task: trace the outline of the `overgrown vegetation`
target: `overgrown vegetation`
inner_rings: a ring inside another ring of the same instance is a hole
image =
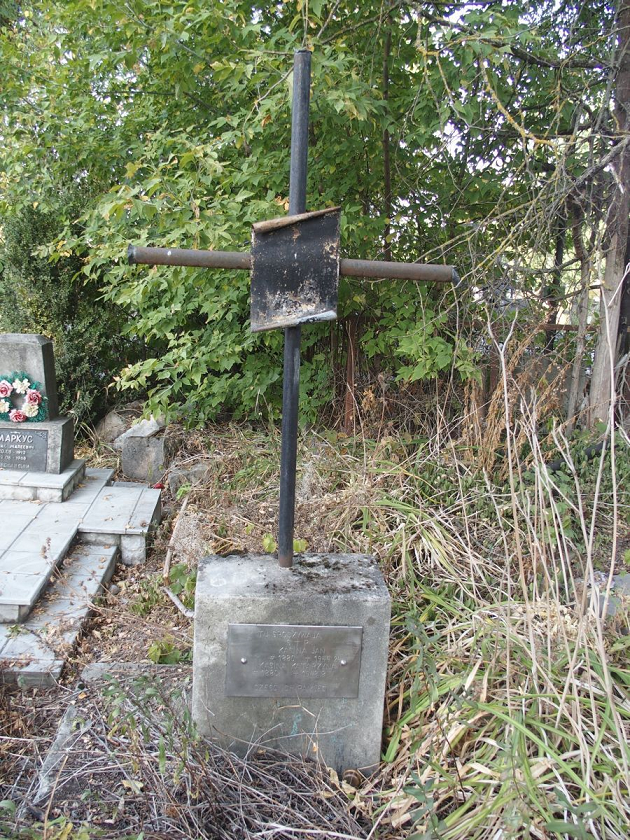
[[[599,330],[597,416],[605,418],[611,387],[603,389],[607,345],[627,348],[627,311],[619,322],[626,248],[630,154],[625,103],[630,77],[627,0],[439,3],[307,0],[263,5],[240,0],[155,3],[78,0],[38,0],[25,8],[10,3],[0,35],[4,81],[0,130],[4,148],[0,182],[0,224],[28,213],[32,208],[55,213],[64,230],[37,253],[83,260],[82,275],[123,311],[118,331],[148,349],[146,357],[123,359],[109,371],[122,388],[148,389],[149,409],[197,426],[226,413],[241,418],[278,415],[281,337],[275,333],[253,336],[248,331],[248,279],[246,273],[172,268],[130,268],[126,263],[127,243],[245,250],[252,222],[286,213],[292,52],[304,44],[313,50],[309,188],[310,209],[342,204],[342,255],[455,264],[464,281],[457,290],[408,283],[343,281],[338,322],[304,330],[303,419],[330,418],[345,401],[345,432],[353,432],[354,406],[390,390],[404,400],[423,395],[422,383],[436,379],[457,393],[492,361],[494,342],[478,334],[488,312],[497,342],[505,340],[513,315],[522,334],[539,332],[533,348],[570,367],[568,413],[572,417],[583,403],[582,367],[589,367],[598,334],[587,329],[589,316]],[[58,193],[71,183],[82,191],[84,206],[59,206]],[[592,291],[602,285],[606,305],[598,328]]]
[[[301,436],[296,537],[311,551],[371,551],[380,558],[394,601],[382,766],[374,777],[340,780],[290,759],[252,754],[245,765],[199,742],[186,716],[172,709],[176,693],[170,682],[126,680],[107,689],[111,704],[89,731],[103,733],[89,758],[114,777],[93,773],[80,802],[71,783],[81,766],[85,739],[59,774],[48,831],[53,838],[62,813],[67,838],[134,837],[142,830],[145,838],[177,834],[206,838],[226,838],[238,823],[243,837],[333,837],[430,840],[480,840],[493,837],[622,840],[630,830],[628,729],[630,722],[629,618],[622,601],[614,618],[603,616],[615,597],[611,576],[625,570],[623,557],[630,538],[629,439],[622,433],[604,436],[605,449],[584,460],[584,442],[569,442],[558,426],[540,439],[534,426],[503,417],[502,453],[494,454],[493,474],[480,467],[484,453],[452,435],[454,427],[441,425],[424,436],[396,435],[373,440],[325,431]],[[209,480],[188,489],[187,520],[171,571],[171,584],[190,607],[199,552],[261,551],[274,533],[278,482],[278,432],[231,425],[189,435],[184,460],[202,459],[209,467]],[[152,662],[183,664],[191,649],[160,620],[168,604],[157,577],[139,580],[129,606],[152,630],[145,654]],[[305,780],[308,807],[279,819],[273,805],[283,773]],[[5,781],[4,799],[19,801],[19,784]],[[544,454],[552,441],[561,465],[550,468]],[[334,801],[339,828],[333,829],[325,808]],[[223,782],[225,761],[231,762],[231,782]],[[184,674],[168,676],[181,690]],[[94,703],[102,704],[101,691],[94,689]],[[237,790],[241,808],[233,808]],[[16,824],[5,812],[5,825]]]
[[[25,815],[35,754],[22,753],[31,731],[8,704],[7,759],[17,771],[3,782],[0,827],[19,838],[233,837],[453,840],[624,840],[630,832],[628,612],[614,577],[627,569],[630,544],[630,443],[627,433],[627,349],[627,259],[629,26],[627,0],[439,3],[251,2],[42,0],[0,11],[0,45],[6,82],[0,132],[5,144],[0,180],[3,317],[56,334],[62,360],[65,324],[81,325],[69,334],[65,398],[88,414],[108,383],[98,373],[107,369],[123,388],[147,389],[148,407],[190,426],[185,457],[208,463],[209,480],[187,488],[189,530],[171,567],[171,590],[191,609],[196,562],[201,554],[275,550],[278,486],[281,335],[248,333],[248,277],[233,273],[126,266],[126,243],[246,250],[251,222],[286,213],[291,53],[304,43],[314,50],[309,207],[342,204],[342,255],[454,263],[464,280],[454,291],[400,283],[342,282],[338,323],[304,329],[303,420],[299,462],[296,541],[297,550],[372,552],[382,563],[395,602],[381,768],[371,779],[340,779],[297,761],[253,753],[245,764],[200,742],[168,681],[120,682],[93,697],[90,762],[111,775],[88,777],[80,798],[72,784],[86,753],[79,748],[59,774],[44,813]],[[173,608],[155,571],[128,579],[124,629],[145,627],[143,653],[152,662],[186,667],[190,635],[162,620]],[[592,371],[595,347],[616,388],[597,374],[598,411],[585,414],[585,368]],[[60,184],[71,184],[85,196],[81,206],[59,202]],[[227,414],[244,424],[207,428],[208,421]],[[602,287],[604,305],[598,320],[593,293]],[[19,321],[22,303],[40,319]],[[290,788],[283,821],[276,815]]]
[[[260,795],[244,783],[239,762],[233,782],[245,804],[239,817],[244,838],[262,831],[278,838],[337,836],[320,807],[334,794],[347,837],[428,840],[480,840],[493,837],[622,840],[630,830],[628,729],[630,722],[629,617],[622,597],[612,590],[613,576],[627,569],[623,558],[630,540],[629,439],[621,432],[602,436],[602,450],[587,460],[584,441],[569,441],[557,425],[541,438],[522,411],[516,424],[511,414],[487,418],[503,426],[502,447],[491,474],[480,467],[486,453],[451,435],[455,427],[438,424],[421,437],[398,435],[373,440],[330,432],[304,434],[300,443],[296,537],[311,551],[375,552],[385,571],[394,602],[382,766],[374,778],[342,780],[313,773],[310,809],[281,821],[258,805]],[[226,757],[203,746],[181,714],[169,711],[174,692],[152,681],[110,688],[114,714],[105,725],[107,739],[99,761],[121,773],[112,750],[119,738],[132,745],[135,757],[121,778],[127,790],[126,818],[118,811],[117,832],[141,818],[146,838],[176,831],[214,840],[233,828],[232,794],[222,785],[208,787]],[[189,488],[188,520],[171,571],[171,583],[190,607],[198,552],[261,551],[275,530],[279,442],[277,432],[232,426],[189,435],[184,460],[202,459],[209,467],[208,481]],[[154,662],[183,664],[190,650],[158,623],[146,655]],[[148,621],[168,604],[157,578],[140,583],[130,607]],[[103,822],[116,800],[101,791],[101,805],[92,814],[88,837],[114,836]],[[75,827],[85,814],[70,793],[63,799],[64,780],[75,772],[70,766],[60,774],[57,807],[73,807]],[[267,777],[263,797],[276,797],[277,774]],[[559,465],[547,463],[552,442]],[[282,772],[303,773],[291,761]],[[509,379],[504,389],[511,393],[517,381]],[[260,772],[255,754],[252,773]],[[617,614],[606,617],[614,603]]]
[[[56,254],[53,260],[37,254],[38,250],[59,237],[63,229],[63,214],[73,207],[77,216],[86,200],[68,190],[59,197],[56,207],[43,211],[36,206],[23,208],[19,215],[7,216],[3,219],[0,240],[0,330],[4,332],[18,332],[43,334],[53,339],[60,411],[73,417],[77,424],[92,422],[101,416],[112,401],[109,391],[111,384],[111,373],[127,361],[135,361],[145,353],[142,344],[120,334],[121,308],[102,298],[99,277],[87,278],[83,270],[87,252],[77,249]]]

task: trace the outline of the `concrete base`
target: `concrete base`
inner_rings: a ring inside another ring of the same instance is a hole
[[[16,423],[0,421],[0,468],[15,471],[19,470],[57,474],[63,473],[74,460],[74,421],[68,417],[59,417],[52,420],[34,423]]]
[[[368,772],[378,764],[380,757],[391,604],[390,597],[375,559],[364,555],[340,555],[326,554],[297,557],[293,569],[280,569],[275,558],[268,555],[208,557],[200,562],[197,579],[193,671],[193,716],[201,733],[215,737],[223,745],[242,755],[248,751],[252,743],[319,760],[341,772],[354,767]],[[363,628],[358,693],[357,698],[265,697],[225,696],[229,624],[333,626]]]
[[[63,472],[56,474],[51,473],[0,469],[0,500],[55,502],[65,502],[75,491],[85,477],[85,461],[81,459],[73,460]]]

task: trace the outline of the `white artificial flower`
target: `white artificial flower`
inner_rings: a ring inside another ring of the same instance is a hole
[[[30,418],[34,417],[38,414],[39,406],[35,404],[28,403],[24,403],[22,410],[25,415]]]
[[[19,394],[25,394],[30,387],[31,383],[27,378],[21,379],[16,379],[12,384],[15,391]]]
[[[0,400],[0,413],[4,414],[9,412],[12,406],[11,405],[7,400]]]

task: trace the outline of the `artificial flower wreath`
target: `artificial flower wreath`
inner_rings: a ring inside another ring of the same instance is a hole
[[[47,399],[41,392],[41,384],[32,380],[25,372],[15,372],[9,376],[0,375],[0,421],[9,421],[17,423],[28,422],[41,422],[48,418]],[[16,396],[23,398],[19,407],[15,405],[14,400]]]

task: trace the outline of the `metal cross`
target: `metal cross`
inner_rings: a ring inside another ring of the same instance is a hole
[[[299,389],[301,324],[318,320],[333,320],[336,316],[338,275],[431,281],[438,283],[457,282],[459,278],[453,266],[342,259],[338,255],[338,230],[339,208],[306,213],[306,199],[311,52],[299,49],[294,57],[290,177],[288,217],[254,224],[252,252],[229,252],[129,246],[128,257],[131,264],[169,265],[252,270],[252,331],[281,327],[285,328],[280,493],[278,532],[278,559],[281,567],[292,567],[293,553]]]

